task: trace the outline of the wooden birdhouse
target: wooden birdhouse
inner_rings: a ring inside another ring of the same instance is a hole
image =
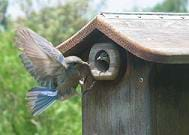
[[[82,100],[83,126],[83,135],[189,135],[189,14],[152,13],[103,13],[95,18],[69,39],[57,47],[66,55],[76,55],[89,62],[91,70],[91,78],[96,82],[92,88],[83,92]]]

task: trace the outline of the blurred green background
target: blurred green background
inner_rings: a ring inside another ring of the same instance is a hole
[[[16,17],[13,15],[8,14],[8,10],[12,3],[11,0],[0,0],[0,135],[48,135],[82,135],[81,104],[81,97],[75,97],[68,101],[63,102],[58,102],[55,104],[41,115],[33,118],[28,111],[26,105],[25,95],[27,90],[37,85],[35,81],[27,72],[21,63],[18,57],[19,52],[17,50],[14,46],[14,40],[15,30],[17,26],[26,26],[32,29],[46,38],[55,45],[58,45],[77,31],[93,17],[103,9],[111,0],[104,0],[96,2],[96,0],[58,0],[53,4],[49,4],[53,1],[45,0],[38,0],[40,1],[32,0],[15,0],[22,14]],[[167,0],[161,1],[155,5],[141,9],[140,6],[134,6],[130,11],[153,11],[176,12],[188,12],[188,0]],[[125,8],[123,7],[121,11],[129,11]]]

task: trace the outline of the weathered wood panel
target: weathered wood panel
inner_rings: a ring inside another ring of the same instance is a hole
[[[86,25],[77,33],[69,39],[64,42],[57,47],[63,52],[73,52],[77,51],[73,48],[78,48],[83,51],[84,50],[82,46],[81,42],[85,40],[92,40],[100,34],[95,34],[93,32],[96,31],[97,30],[101,32],[116,43],[138,57],[150,61],[162,63],[172,63],[176,64],[181,63],[189,63],[189,48],[188,44],[189,40],[189,14],[176,14],[160,13],[162,14],[156,13],[121,13],[104,13],[99,15]],[[87,38],[91,36],[92,39]],[[95,35],[90,35],[93,33]]]
[[[127,68],[127,72],[124,74],[122,79],[117,82],[113,82],[109,81],[106,82],[102,81],[96,83],[95,87],[91,90],[84,93],[83,98],[83,134],[86,135],[151,135],[152,129],[151,130],[150,98],[149,94],[150,94],[148,80],[150,68],[150,64],[147,63],[129,54],[129,56]]]
[[[189,135],[189,65],[158,65],[157,68],[152,69],[154,70],[152,77],[151,89],[152,93],[151,97],[152,97],[152,118],[153,131],[153,135]]]
[[[111,81],[103,82],[98,82],[96,86],[91,90],[87,92],[83,95],[83,134],[86,135],[189,135],[189,69],[189,65],[155,64],[149,63],[135,57],[129,54],[128,61],[127,70],[126,74],[124,74],[122,79],[117,82],[109,82]]]

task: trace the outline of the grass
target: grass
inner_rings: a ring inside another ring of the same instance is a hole
[[[81,101],[80,97],[75,97],[68,101],[60,102],[56,103],[42,114],[40,116],[34,117],[28,111],[26,104],[25,95],[29,89],[37,85],[35,81],[27,72],[20,61],[18,57],[19,54],[17,50],[14,46],[14,32],[10,31],[6,32],[0,33],[0,93],[0,134],[9,135],[48,135],[46,134],[55,135],[81,135]]]

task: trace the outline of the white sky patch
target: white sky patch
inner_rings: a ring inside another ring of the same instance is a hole
[[[137,9],[141,10],[145,8],[153,7],[154,6],[158,3],[160,3],[164,0],[108,0],[107,5],[105,9],[107,11],[116,12],[131,11],[134,9],[132,8],[139,8]]]
[[[152,7],[156,4],[159,3],[160,3],[164,0],[108,0],[104,3],[107,5],[103,6],[97,4],[103,0],[95,0],[94,4],[91,4],[92,6],[94,5],[94,8],[99,8],[100,12],[101,11],[118,12],[131,11],[135,8],[138,8],[136,9],[141,10],[145,8]],[[15,0],[10,0],[10,7],[8,9],[8,15],[9,15],[14,19],[18,17],[18,16],[22,16],[24,15],[20,8]],[[58,4],[53,0],[40,0],[40,3],[43,3],[45,5],[53,5],[51,6]],[[59,2],[63,3],[67,0],[56,0]],[[34,7],[37,11],[38,6],[34,4],[35,7]]]

